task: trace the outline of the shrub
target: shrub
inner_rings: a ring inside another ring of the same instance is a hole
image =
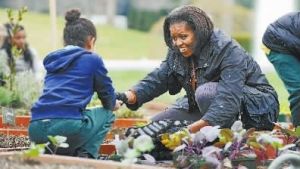
[[[236,40],[246,51],[250,53],[252,49],[252,39],[250,33],[236,33],[232,35],[232,38]]]
[[[137,8],[131,7],[131,10],[129,11],[128,18],[128,27],[130,28],[139,30],[144,31],[149,31],[154,23],[157,21],[163,16],[167,14],[166,10],[153,11],[136,9]]]

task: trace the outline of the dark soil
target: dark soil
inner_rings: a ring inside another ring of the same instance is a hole
[[[25,147],[29,147],[30,145],[30,141],[28,136],[20,136],[8,135],[0,134],[0,148],[12,148]]]

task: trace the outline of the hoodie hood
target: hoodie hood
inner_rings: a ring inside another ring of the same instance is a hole
[[[91,53],[83,48],[75,46],[66,46],[65,48],[58,50],[47,55],[43,63],[46,70],[50,73],[58,72],[62,72],[68,69],[72,63],[84,54],[87,53],[85,54]]]

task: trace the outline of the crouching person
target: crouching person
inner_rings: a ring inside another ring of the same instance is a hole
[[[107,76],[107,72],[102,60],[97,54],[93,53],[96,37],[96,29],[92,22],[84,18],[80,18],[80,12],[77,10],[70,10],[65,14],[66,24],[64,30],[64,48],[50,53],[44,60],[44,65],[47,72],[44,81],[44,87],[43,92],[39,99],[33,106],[31,110],[32,114],[29,130],[30,140],[38,144],[49,142],[48,136],[63,136],[67,138],[68,148],[59,148],[55,153],[62,155],[86,157],[91,158],[97,158],[99,148],[111,126],[115,118],[112,112],[120,106],[116,99],[111,79]],[[97,92],[98,96],[102,103],[103,107],[99,107],[91,109],[86,109],[87,104],[90,102],[94,92]]]

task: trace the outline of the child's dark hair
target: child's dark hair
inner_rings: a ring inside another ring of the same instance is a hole
[[[97,38],[96,29],[93,23],[89,20],[84,18],[80,18],[81,13],[80,12],[78,9],[72,9],[68,11],[67,11],[65,15],[66,24],[64,30],[64,36],[63,34],[64,40],[64,45],[73,45],[81,47],[85,47],[85,44],[89,36],[92,37]]]

